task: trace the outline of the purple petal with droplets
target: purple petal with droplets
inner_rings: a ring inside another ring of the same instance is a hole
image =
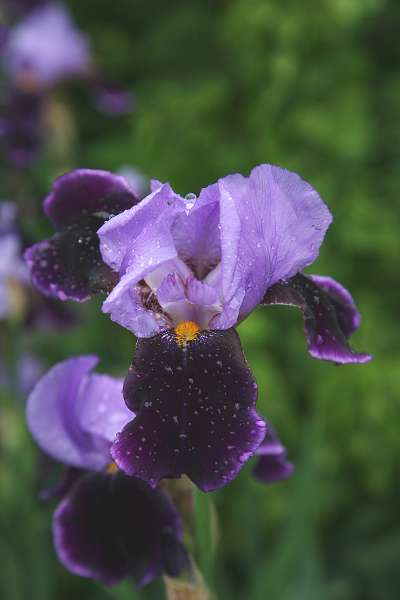
[[[130,301],[130,296],[134,294],[134,300],[138,298],[136,285],[160,266],[177,257],[177,253],[171,233],[171,224],[178,214],[184,210],[184,201],[173,192],[169,186],[165,185],[143,200],[140,204],[105,223],[98,232],[101,241],[100,246],[104,261],[112,268],[120,271],[121,279],[103,304],[103,311],[110,314],[113,320],[128,328],[139,336],[143,336],[142,317],[146,317],[146,335],[150,335],[160,330],[163,323],[163,317],[146,310],[140,302]],[[152,330],[148,330],[149,319],[152,323]]]
[[[95,294],[108,291],[113,288],[119,277],[102,260],[100,253],[97,231],[103,220],[93,216],[82,217],[80,222],[67,227],[47,240],[42,241],[27,249],[25,253],[25,259],[29,268],[33,284],[45,295],[62,300],[73,300],[81,302],[85,301]]]
[[[198,279],[202,279],[217,265],[221,258],[221,249],[219,225],[219,186],[215,184],[203,189],[190,210],[178,216],[172,226],[172,234],[179,257],[189,265]]]
[[[222,259],[221,264],[221,286],[227,310],[212,323],[215,328],[224,328],[234,325],[237,319],[243,319],[261,301],[266,289],[282,278],[289,278],[314,261],[331,220],[330,212],[315,190],[295,173],[270,165],[261,165],[252,170],[249,178],[236,174],[219,180],[220,194],[220,214]]]
[[[314,358],[332,361],[339,364],[350,363],[366,363],[372,358],[369,354],[355,352],[348,343],[347,339],[355,324],[358,323],[354,303],[349,303],[350,294],[343,292],[344,288],[335,283],[336,287],[331,284],[328,291],[318,285],[315,280],[316,276],[309,277],[305,275],[299,274],[289,280],[275,284],[267,292],[262,302],[265,305],[280,304],[294,306],[303,311],[308,350]],[[336,294],[332,296],[333,286]]]
[[[132,576],[140,587],[161,574],[165,565],[163,542],[163,534],[168,533],[180,541],[182,537],[182,527],[179,515],[171,501],[163,492],[152,489],[142,481],[118,473],[114,475],[104,474],[91,474],[81,479],[56,509],[53,520],[53,530],[54,542],[59,559],[68,570],[77,575],[98,580],[108,585],[113,585],[125,577]]]
[[[97,214],[102,215],[102,223],[111,215],[117,214],[132,207],[139,201],[123,177],[106,171],[86,169],[79,169],[66,173],[54,181],[52,190],[44,202],[44,211],[58,229],[77,221],[82,217]]]
[[[204,491],[211,491],[221,487],[233,479],[259,446],[265,434],[265,424],[256,411],[257,385],[246,363],[237,333],[232,329],[227,331],[204,331],[184,348],[177,344],[174,332],[166,332],[150,338],[138,340],[135,358],[124,386],[124,396],[129,408],[137,413],[136,419],[125,427],[112,446],[112,455],[117,465],[128,474],[142,478],[155,486],[162,477],[178,477],[185,473]]]

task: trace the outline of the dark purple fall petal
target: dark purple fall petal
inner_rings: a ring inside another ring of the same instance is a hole
[[[361,319],[353,299],[349,292],[343,286],[333,279],[329,277],[313,275],[309,275],[313,282],[321,288],[322,288],[329,298],[335,309],[337,318],[340,326],[344,334],[347,338],[359,328]]]
[[[154,490],[141,480],[127,477],[123,473],[109,474],[88,474],[81,479],[59,505],[54,514],[53,525],[54,542],[59,559],[66,568],[77,575],[98,580],[108,585],[114,585],[126,576],[132,576],[139,586],[147,583],[160,574],[165,569],[164,536],[176,538],[176,544],[182,537],[182,527],[179,515],[168,496],[159,490]]]
[[[299,274],[289,280],[279,282],[270,288],[264,297],[262,304],[267,305],[279,304],[297,307],[303,312],[308,349],[311,355],[315,358],[332,361],[339,364],[352,363],[364,363],[370,360],[371,356],[365,353],[358,353],[351,348],[347,340],[349,336],[359,325],[359,315],[350,294],[340,284],[329,278],[322,278]]]
[[[67,227],[50,238],[34,245],[25,252],[25,258],[29,268],[33,284],[45,295],[62,300],[70,299],[81,302],[86,300],[95,294],[110,291],[117,281],[117,275],[102,260],[99,248],[99,240],[96,232],[103,222],[99,217],[83,217],[79,223]]]
[[[259,457],[253,470],[253,474],[255,478],[264,483],[272,483],[290,477],[294,471],[294,465],[287,460],[287,453],[286,449],[280,441],[276,432],[268,423],[267,425],[267,432],[263,442],[259,447],[256,453]]]
[[[63,175],[54,182],[52,191],[43,204],[45,212],[59,230],[54,236],[33,246],[26,251],[25,258],[29,266],[33,283],[43,294],[62,300],[72,299],[81,302],[89,299],[92,295],[103,292],[109,292],[117,282],[119,276],[103,262],[100,252],[100,244],[97,231],[109,217],[134,206],[138,200],[122,177],[103,171],[80,169]]]
[[[106,171],[86,169],[77,169],[61,176],[55,181],[51,192],[44,202],[44,211],[57,228],[79,221],[82,216],[97,215],[102,219],[102,223],[110,217],[134,206],[138,200],[123,177],[111,173]]]
[[[124,397],[129,408],[137,413],[135,420],[129,423],[118,436],[111,450],[112,456],[120,468],[130,475],[142,478],[155,487],[162,477],[179,477],[185,472],[198,487],[207,492],[222,487],[236,476],[246,461],[252,456],[264,437],[265,423],[256,411],[257,385],[245,360],[238,335],[234,329],[222,331],[202,331],[195,340],[182,347],[176,341],[175,334],[171,331],[138,340],[135,358],[124,385]]]

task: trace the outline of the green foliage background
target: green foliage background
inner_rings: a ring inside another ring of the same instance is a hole
[[[312,272],[334,276],[351,290],[363,315],[362,329],[354,336],[354,345],[375,355],[371,364],[337,367],[313,360],[306,354],[300,314],[284,308],[258,310],[239,328],[243,346],[260,385],[260,410],[277,427],[298,470],[292,480],[267,487],[252,481],[248,465],[235,482],[213,496],[219,519],[219,548],[213,565],[214,585],[219,598],[255,600],[398,600],[400,585],[399,452],[400,365],[398,343],[399,270],[400,52],[399,47],[400,5],[394,0],[287,0],[155,0],[148,2],[132,0],[70,0],[68,4],[80,26],[89,33],[99,65],[136,94],[137,110],[128,118],[108,119],[95,111],[88,95],[75,85],[60,93],[73,111],[77,133],[69,152],[51,149],[32,173],[12,177],[2,167],[1,196],[19,200],[26,234],[37,239],[50,230],[39,209],[55,173],[78,166],[115,170],[128,163],[152,177],[169,181],[179,193],[194,192],[232,171],[246,173],[259,162],[272,162],[298,172],[319,191],[332,210],[335,220]],[[51,545],[50,518],[52,508],[38,501],[38,456],[24,425],[22,400],[3,392],[0,431],[0,596],[8,600],[127,599],[164,597],[159,582],[136,594],[129,582],[111,590],[67,574],[55,559]],[[101,369],[123,375],[133,354],[134,339],[99,312],[100,301],[73,308],[83,321],[69,332],[24,331],[16,324],[10,326],[7,360],[11,363],[18,351],[35,351],[48,366],[73,354],[96,352],[101,358]]]

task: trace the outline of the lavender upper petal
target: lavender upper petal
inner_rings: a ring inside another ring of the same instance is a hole
[[[220,214],[222,261],[221,286],[226,305],[232,315],[228,321],[224,313],[213,322],[216,328],[232,325],[234,318],[242,319],[260,302],[267,288],[282,278],[289,278],[315,260],[331,218],[329,211],[315,190],[295,173],[270,165],[261,165],[252,170],[249,179],[238,174],[219,179],[220,193]]]
[[[102,222],[111,216],[117,214],[137,204],[138,199],[133,192],[124,178],[107,171],[87,169],[77,169],[63,175],[55,180],[51,192],[44,201],[44,211],[58,229],[75,222],[85,216],[97,214],[103,216]]]
[[[77,575],[98,580],[108,585],[113,585],[126,576],[133,576],[138,586],[144,585],[162,573],[165,567],[165,560],[163,546],[163,535],[167,533],[172,535],[179,541],[182,537],[182,526],[179,515],[168,496],[160,491],[151,489],[146,483],[135,478],[130,478],[120,473],[110,475],[102,473],[89,475],[80,480],[55,511],[53,522],[54,542],[59,559],[67,569]]]
[[[277,283],[268,290],[262,302],[263,305],[280,304],[294,306],[303,311],[305,331],[309,353],[315,358],[332,361],[339,364],[350,363],[364,363],[370,360],[371,356],[365,353],[359,353],[353,350],[348,343],[349,334],[359,322],[358,314],[350,295],[344,288],[332,280],[328,282],[324,281],[324,287],[317,285],[318,277],[299,274],[289,280]]]
[[[185,473],[204,491],[210,491],[220,488],[234,478],[262,441],[265,431],[265,424],[255,410],[257,386],[245,360],[237,333],[233,329],[226,331],[204,331],[184,348],[177,344],[174,332],[166,332],[150,338],[138,340],[135,359],[124,385],[124,396],[129,408],[137,413],[135,420],[127,425],[118,436],[112,448],[112,455],[117,465],[128,474],[142,478],[155,486],[162,477],[178,477]]]
[[[157,332],[163,324],[162,316],[157,317],[157,311],[147,310],[140,298],[141,290],[137,286],[141,280],[154,271],[160,266],[177,258],[177,251],[171,233],[171,224],[177,215],[184,210],[184,201],[172,191],[169,185],[165,185],[144,199],[140,204],[105,223],[98,232],[100,239],[100,247],[104,261],[112,268],[120,271],[121,279],[103,304],[103,311],[110,314],[113,320],[128,328],[138,336],[151,335]]]
[[[219,189],[217,184],[213,184],[202,190],[198,198],[194,198],[193,207],[187,202],[188,210],[176,218],[172,226],[172,234],[179,257],[189,265],[198,279],[202,279],[217,265],[221,258],[221,248],[219,224]]]
[[[176,257],[177,253],[170,230],[172,223],[178,214],[184,212],[185,206],[183,199],[173,192],[169,184],[165,184],[152,193],[131,209],[114,217],[104,224],[98,232],[101,241],[100,246],[103,259],[113,270],[120,271],[121,275],[128,272],[139,280],[161,263]]]

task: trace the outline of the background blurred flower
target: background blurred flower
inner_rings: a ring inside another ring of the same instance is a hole
[[[31,12],[10,30],[3,57],[5,70],[12,85],[25,92],[36,92],[53,86],[62,80],[88,76],[91,69],[91,60],[88,40],[75,26],[67,10],[63,5],[56,3],[47,3]]]

